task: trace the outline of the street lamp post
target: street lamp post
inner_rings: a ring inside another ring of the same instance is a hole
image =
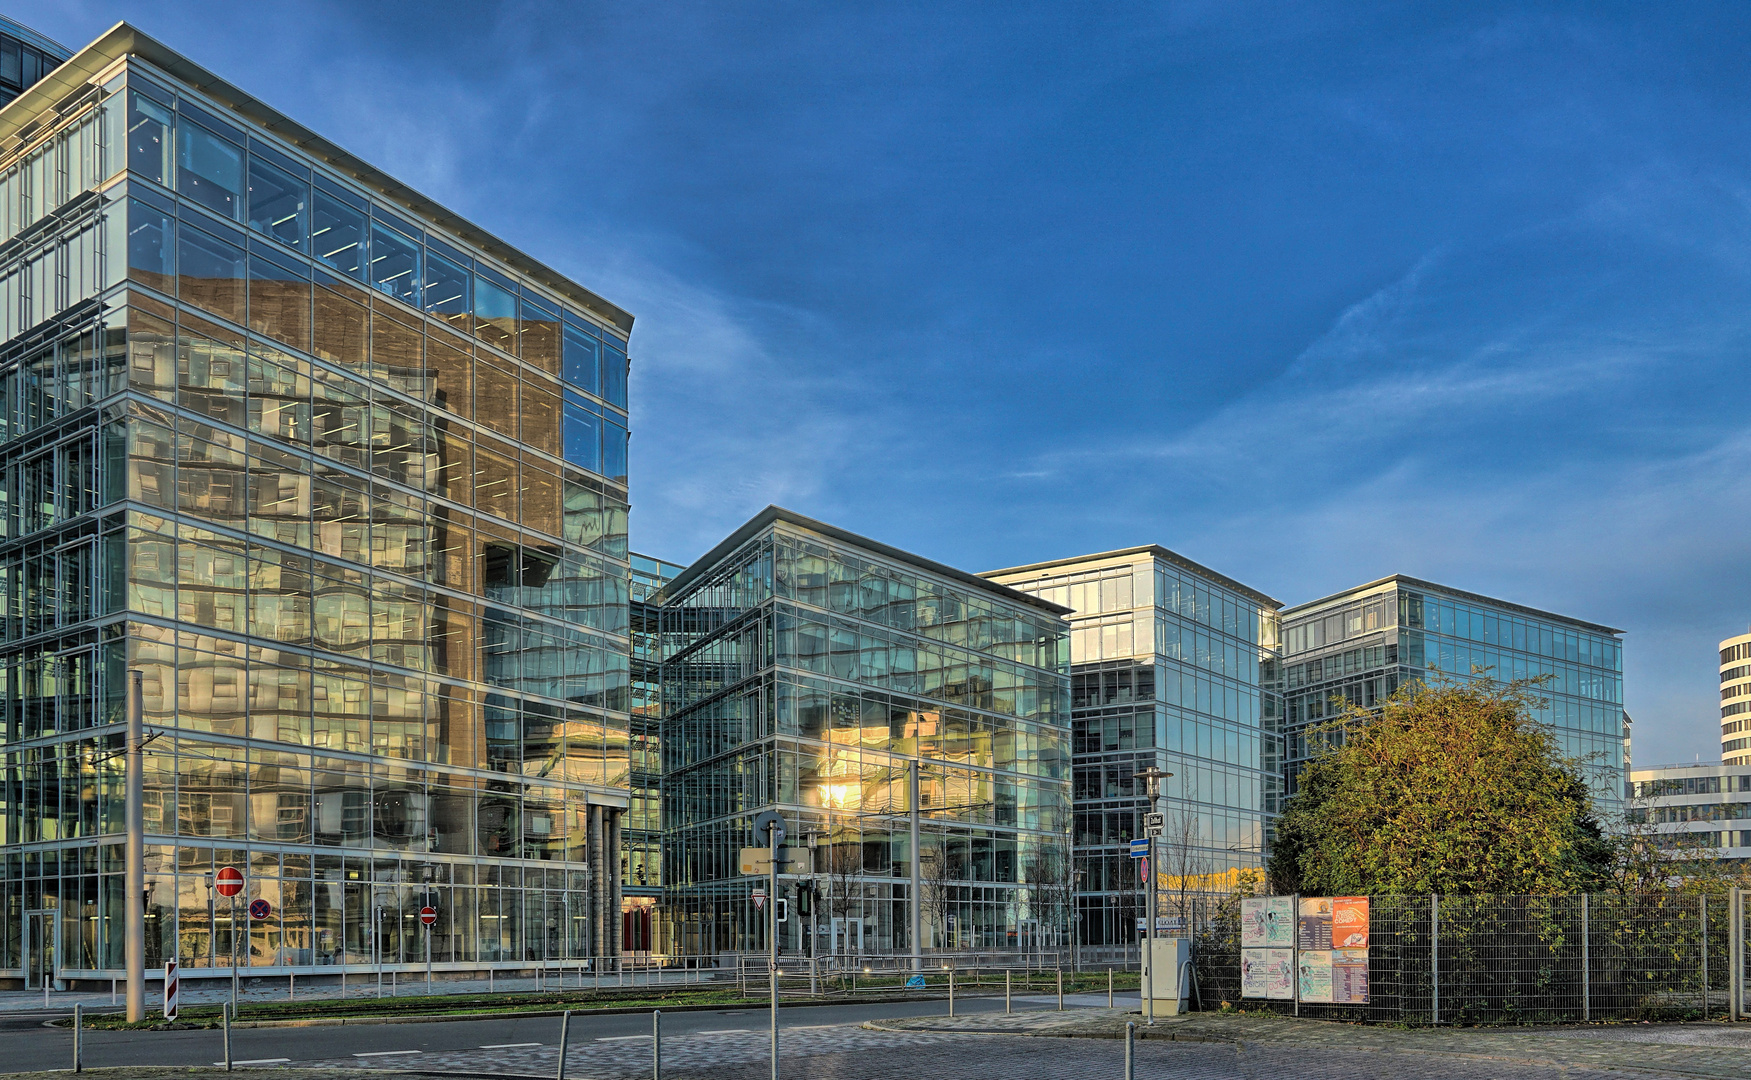
[[[1147,840],[1148,908],[1146,915],[1146,932],[1145,961],[1143,965],[1143,986],[1146,1021],[1149,1026],[1155,1024],[1153,987],[1155,958],[1153,944],[1157,912],[1157,886],[1156,831],[1145,822]],[[1152,764],[1136,773],[1134,777],[1145,782],[1150,814],[1155,814],[1162,783],[1173,775]]]

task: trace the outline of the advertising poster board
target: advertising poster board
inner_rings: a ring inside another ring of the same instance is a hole
[[[1369,899],[1365,897],[1335,897],[1331,898],[1332,942],[1331,947],[1339,949],[1367,949],[1369,945]]]
[[[1293,899],[1287,896],[1266,897],[1266,927],[1267,939],[1264,944],[1271,948],[1291,948],[1294,943],[1294,922]]]
[[[1331,954],[1331,1002],[1341,1004],[1368,1004],[1368,949],[1334,949]]]
[[[1242,948],[1241,953],[1241,998],[1268,998],[1268,976],[1269,950],[1261,948]]]
[[[1248,897],[1241,900],[1241,948],[1252,949],[1268,947],[1269,942],[1269,920],[1267,910],[1268,897]]]
[[[1300,903],[1298,926],[1298,945],[1301,950],[1330,950],[1332,946],[1332,897],[1302,897]]]
[[[1294,952],[1291,948],[1266,949],[1266,998],[1278,1000],[1293,1000],[1295,989]]]
[[[1299,1000],[1308,1003],[1330,1003],[1333,999],[1333,974],[1332,951],[1328,949],[1304,950],[1299,953]]]

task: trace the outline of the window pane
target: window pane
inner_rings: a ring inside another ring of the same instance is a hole
[[[475,304],[476,334],[483,340],[509,352],[515,352],[517,301],[514,295],[486,277],[477,275]]]
[[[179,294],[183,300],[200,306],[240,324],[244,323],[244,254],[242,250],[217,238],[185,226],[181,231],[179,250]]]
[[[627,403],[627,358],[625,352],[612,343],[605,343],[603,350],[603,391],[601,396],[610,403],[624,409]]]
[[[253,253],[249,260],[249,325],[253,330],[307,352],[310,347],[311,287],[302,269],[288,267]]]
[[[168,186],[171,173],[170,150],[171,115],[168,108],[135,92],[130,94],[128,133],[129,168],[149,179]]]
[[[174,230],[171,218],[161,211],[137,200],[130,200],[128,211],[128,264],[130,278],[168,293],[174,291],[173,276],[175,272]]]
[[[564,333],[564,378],[570,383],[591,394],[600,395],[599,376],[599,357],[598,344],[595,339],[572,327],[566,327]]]
[[[560,324],[557,312],[524,298],[521,303],[519,332],[520,340],[520,354],[526,361],[552,374],[559,374]]]
[[[434,338],[428,340],[426,364],[429,383],[427,399],[437,406],[466,418],[473,417],[473,358],[467,354],[440,344]]]
[[[383,293],[417,306],[420,280],[420,251],[416,245],[396,232],[378,225],[373,225],[369,280]]]
[[[242,220],[243,150],[183,118],[178,127],[178,166],[177,189],[180,193],[226,217]]]
[[[602,474],[610,478],[624,483],[627,478],[627,432],[625,428],[609,419],[603,423],[603,461]]]
[[[284,244],[302,251],[306,250],[308,227],[309,185],[307,181],[295,176],[255,155],[249,157],[249,223],[252,228]]]
[[[316,191],[312,203],[312,252],[320,260],[338,271],[356,278],[363,278],[365,233],[364,216],[361,212],[321,191]]]
[[[592,472],[600,472],[600,451],[601,421],[599,417],[587,411],[582,404],[568,400],[564,407],[564,456],[566,460]]]
[[[470,334],[472,314],[472,274],[451,260],[428,249],[426,254],[425,291],[425,310],[438,316],[459,332]]]

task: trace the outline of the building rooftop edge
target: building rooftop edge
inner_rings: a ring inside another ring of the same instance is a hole
[[[1385,577],[1340,591],[1321,598],[1296,605],[1281,612],[1285,620],[1305,611],[1334,601],[1349,595],[1392,583],[1401,583],[1495,606],[1545,619],[1549,619],[1612,635],[1625,634],[1624,630],[1480,594],[1401,574],[1393,574]]]
[[[666,584],[659,594],[659,602],[666,602],[669,596],[681,592],[709,569],[770,525],[782,522],[903,562],[1018,603],[1060,616],[1071,614],[1072,610],[979,576],[926,558],[775,505],[770,504],[694,561]]]
[[[533,280],[597,315],[628,336],[634,322],[633,315],[512,245],[298,123],[124,21],[118,23],[0,109],[0,144],[22,131],[38,116],[124,56],[137,56],[217,100],[241,116],[290,143],[390,201],[469,242]]]
[[[990,578],[1000,575],[1017,574],[1109,558],[1148,553],[1213,581],[1274,609],[1282,609],[1282,602],[1236,580],[1162,546],[1151,544],[1034,563],[982,572],[980,576]]]
[[[1751,772],[1751,764],[1730,765],[1719,762],[1692,762],[1642,766],[1633,764],[1625,769],[1626,773],[1632,776],[1637,773],[1703,769],[1726,770],[1739,770]]]

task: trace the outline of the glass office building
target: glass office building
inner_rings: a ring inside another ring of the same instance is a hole
[[[1182,891],[1232,888],[1240,871],[1263,867],[1268,826],[1279,809],[1282,706],[1277,657],[1277,600],[1164,548],[1147,546],[990,572],[986,577],[1070,608],[1076,864],[1081,943],[1097,949],[1134,943],[1141,915],[1139,865],[1128,857],[1129,840],[1144,835],[1142,816],[1149,811],[1146,789],[1133,775],[1151,765],[1175,774],[1162,788],[1163,837],[1156,847],[1164,915],[1175,915],[1173,896]]]
[[[440,911],[429,941],[438,970],[617,952],[621,929],[619,833],[632,769],[626,459],[627,314],[122,23],[0,109],[0,557],[5,856],[0,871],[0,968],[16,979],[110,977],[122,968],[121,724],[129,669],[143,672],[147,731],[147,966],[179,956],[185,977],[225,969],[235,943],[244,965],[259,974],[424,963],[420,905]],[[208,876],[224,865],[241,868],[271,917],[233,921]]]
[[[811,880],[821,896],[812,921],[795,916],[782,926],[781,949],[826,954],[911,952],[910,903],[919,902],[920,949],[1037,949],[1067,945],[1070,800],[1068,636],[1061,606],[771,506],[671,580],[661,592],[665,880],[674,951],[695,955],[764,949],[767,938],[750,893],[766,879],[739,874],[738,849],[764,843],[750,829],[756,812],[775,807],[786,817],[791,846],[804,853],[814,838],[813,866],[781,877],[780,896]],[[920,851],[911,850],[913,811],[919,817]],[[914,805],[910,789],[915,767],[920,793]]]
[[[65,47],[10,19],[0,16],[0,106],[6,105],[72,55]]]
[[[1579,761],[1604,815],[1616,815],[1623,807],[1626,714],[1622,702],[1622,631],[1402,576],[1392,576],[1282,612],[1287,726],[1286,776],[1292,793],[1298,772],[1328,735],[1310,730],[1354,706],[1375,710],[1405,683],[1439,674],[1468,680],[1480,671],[1503,681],[1545,675],[1552,680],[1538,691],[1546,703],[1535,716],[1554,731],[1562,754]]]
[[[631,743],[628,808],[622,838],[623,880],[625,884],[623,946],[630,953],[666,952],[659,910],[662,893],[661,753],[660,622],[656,596],[664,585],[685,568],[633,552],[630,557]]]

